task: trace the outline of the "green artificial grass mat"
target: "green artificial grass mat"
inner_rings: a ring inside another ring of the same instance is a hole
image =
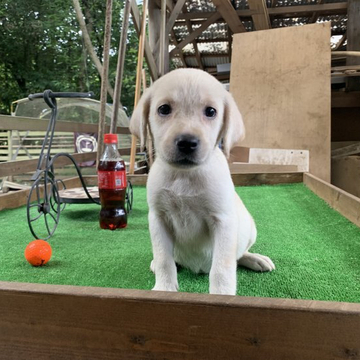
[[[275,262],[276,270],[270,273],[258,273],[242,268],[238,268],[238,295],[249,296],[360,302],[360,229],[331,208],[302,184],[249,187],[236,187],[237,191],[256,221],[258,230],[258,240],[251,250],[268,256]],[[36,268],[28,264],[24,257],[24,250],[27,244],[33,240],[27,224],[25,207],[0,212],[0,281],[9,281],[139,289],[152,289],[155,279],[149,268],[152,257],[147,216],[146,187],[134,187],[134,208],[129,218],[127,229],[115,231],[101,230],[98,224],[99,205],[67,205],[60,217],[60,222],[55,234],[49,241],[53,250],[52,260],[45,266]],[[209,285],[208,275],[192,273],[186,269],[179,269],[178,276],[180,291],[186,292],[207,293]]]

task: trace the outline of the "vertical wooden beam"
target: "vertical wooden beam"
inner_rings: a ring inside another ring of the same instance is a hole
[[[179,54],[179,56],[183,64],[183,67],[187,67],[187,66],[182,50]],[[173,41],[176,47],[178,44],[178,42],[176,38],[176,35],[173,29],[172,29],[171,33],[172,35]]]
[[[154,161],[154,152],[152,136],[151,130],[148,124],[147,127],[147,144],[148,162],[149,167],[150,169]],[[147,86],[146,77],[146,73],[144,68],[142,71],[142,84],[143,92],[146,90]]]
[[[158,68],[159,70],[160,54],[159,50],[160,44],[160,32],[161,28],[159,25],[161,22],[161,10],[158,6],[155,1],[150,1],[149,6],[149,10],[148,14],[149,18],[149,45],[156,65],[157,73],[159,73]],[[161,2],[160,5],[161,7]]]
[[[139,38],[138,59],[137,63],[136,84],[135,91],[134,108],[136,107],[140,99],[141,93],[141,75],[143,66],[144,50],[145,46],[146,30],[146,20],[147,14],[148,0],[143,0],[143,8],[141,26]],[[132,135],[132,140],[130,158],[130,164],[129,173],[134,175],[135,162],[136,148],[137,140],[136,136]]]
[[[204,70],[204,67],[201,59],[201,55],[198,48],[198,45],[195,39],[192,42],[194,48],[196,60],[200,69]],[[190,20],[189,19],[185,19],[186,23],[189,34],[190,36],[193,32],[192,25]],[[187,8],[185,4],[183,6],[183,13],[187,13]],[[182,50],[181,53],[183,56]]]
[[[181,12],[186,0],[178,0],[175,6],[172,10],[168,20],[166,23],[165,34],[168,37],[173,28],[173,27],[178,16]],[[160,39],[157,39],[156,43],[152,49],[153,52],[156,53],[159,51],[160,43]],[[158,27],[157,25],[159,24],[156,24],[157,28]]]
[[[101,85],[100,108],[99,120],[98,129],[98,142],[97,161],[97,165],[103,152],[103,140],[105,128],[106,111],[107,95],[107,83],[108,79],[109,59],[111,36],[112,9],[112,0],[107,0],[106,5],[106,15],[105,22],[104,39],[103,62],[103,66],[101,80]]]
[[[126,49],[127,37],[131,4],[131,0],[125,0],[125,3],[123,15],[123,22],[120,41],[118,51],[118,57],[116,77],[115,83],[113,105],[113,109],[110,127],[110,132],[115,134],[116,129],[121,95],[122,81],[124,69],[124,65]]]
[[[154,57],[151,51],[151,48],[149,44],[149,42],[146,37],[145,40],[145,46],[144,50],[145,52],[145,56],[149,69],[150,75],[153,80],[155,80],[159,77]],[[141,28],[141,21],[138,6],[136,0],[131,0],[131,11],[135,28],[139,36],[140,36]],[[155,2],[151,0],[150,5],[154,3]],[[149,9],[149,16],[151,11],[151,10],[151,6]],[[149,25],[149,29],[150,31],[150,27]]]
[[[229,56],[229,60],[231,64],[232,52],[232,46],[233,36],[232,36],[233,34],[230,28],[228,26],[228,33],[227,31],[228,37],[228,44],[229,48],[228,50]]]
[[[271,24],[270,19],[265,0],[248,0],[248,3],[250,10],[256,11],[256,14],[252,15],[252,19],[256,30],[266,30],[271,28]]]
[[[169,53],[166,50],[166,36],[168,39],[168,33],[166,33],[166,0],[161,0],[161,12],[160,33],[160,48],[159,69],[159,73],[162,77],[165,73],[165,56],[166,56],[165,52]]]
[[[360,0],[348,0],[348,11],[347,34],[347,51],[360,51]],[[360,77],[348,77],[347,82],[347,89],[350,91],[360,91]],[[347,57],[347,65],[360,65],[360,58],[356,57]]]

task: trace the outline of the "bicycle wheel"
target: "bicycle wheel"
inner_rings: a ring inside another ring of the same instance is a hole
[[[50,238],[54,233],[58,224],[61,210],[60,206],[61,206],[59,194],[57,187],[53,180],[49,179],[47,181],[48,184],[45,192],[45,180],[42,178],[38,178],[31,187],[27,203],[27,219],[30,230],[34,238],[46,240]]]
[[[132,185],[130,181],[128,181],[128,185],[126,191],[126,202],[125,200],[126,205],[126,209],[127,213],[130,213],[132,209],[133,203],[133,189]]]

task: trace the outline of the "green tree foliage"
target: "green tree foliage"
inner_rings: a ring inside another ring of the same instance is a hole
[[[95,98],[99,99],[101,81],[96,69],[85,50],[75,13],[70,0],[19,0],[15,1],[5,0],[0,0],[0,113],[9,113],[11,102],[20,98],[26,97],[29,93],[41,92],[45,89],[51,89],[55,91],[94,91]],[[130,20],[121,102],[128,108],[128,114],[132,109],[133,105],[138,39],[134,28]],[[82,0],[81,3],[93,44],[99,58],[102,59],[105,12],[105,0]],[[116,73],[117,52],[122,24],[123,1],[114,1],[112,27],[112,42],[111,46],[109,76],[111,83],[114,84]],[[110,103],[112,98],[107,98]]]

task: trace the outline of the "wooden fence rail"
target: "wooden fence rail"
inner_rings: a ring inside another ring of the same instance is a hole
[[[0,115],[0,130],[21,130],[42,131],[46,131],[48,126],[49,120],[35,118],[23,117],[17,117],[5,115]],[[63,121],[56,121],[56,131],[67,132],[77,132],[98,133],[98,124],[90,124],[73,122]],[[126,127],[117,127],[116,132],[118,134],[130,134],[130,130]],[[110,131],[110,126],[106,126],[106,132]]]
[[[35,171],[39,159],[28,159],[30,160],[13,161],[0,163],[0,178],[2,177],[23,174],[29,172]],[[90,161],[96,159],[97,152],[92,152],[88,153],[76,153],[71,155],[77,163],[82,162]],[[63,167],[72,164],[71,160],[66,157],[59,157],[55,162],[55,167]],[[125,148],[123,149],[119,149],[121,155],[130,155],[130,148]],[[138,152],[141,149],[137,149]]]

